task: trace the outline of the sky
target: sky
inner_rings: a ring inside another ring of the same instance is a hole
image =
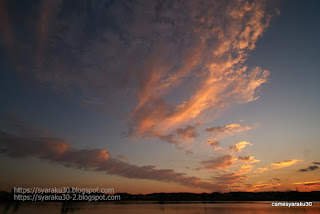
[[[110,0],[92,1],[0,0],[0,166],[1,174],[0,189],[9,190],[15,187],[60,187],[65,186],[114,188],[116,192],[140,193],[171,192],[286,191],[290,190],[309,191],[320,191],[319,124],[320,120],[319,69],[320,30],[318,26],[320,1],[244,1],[240,0],[218,1],[155,1],[114,1]]]

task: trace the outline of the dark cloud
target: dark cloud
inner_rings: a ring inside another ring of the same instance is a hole
[[[319,185],[320,187],[320,182],[313,182],[315,183],[309,182],[311,183],[305,183],[304,186],[318,186]]]
[[[314,164],[320,165],[320,162],[311,162]]]
[[[225,155],[215,158],[213,158],[209,160],[203,161],[201,163],[205,169],[219,169],[217,168],[223,169],[228,168],[232,166],[234,162],[234,156],[232,155]]]
[[[33,133],[33,135],[25,135],[21,133],[18,135],[0,130],[0,152],[14,158],[22,158],[35,157],[55,163],[61,164],[67,167],[72,167],[105,172],[112,175],[116,175],[128,178],[139,179],[147,179],[165,182],[174,182],[186,186],[205,189],[212,191],[219,191],[223,190],[224,186],[220,184],[205,182],[198,178],[193,176],[189,176],[184,173],[178,173],[171,169],[159,169],[155,166],[140,166],[134,165],[122,160],[124,157],[112,158],[108,151],[104,149],[79,149],[71,147],[69,143],[62,139],[54,137],[44,137],[45,133]]]
[[[170,133],[166,135],[162,135],[156,136],[160,139],[168,143],[175,145],[176,148],[180,150],[184,150],[187,154],[193,154],[193,153],[189,148],[185,148],[184,144],[185,144],[194,140],[194,138],[198,136],[197,127],[197,125],[194,126],[188,125],[184,128],[181,128],[174,130]]]
[[[183,140],[187,140],[187,141],[191,140],[195,140],[193,139],[198,136],[198,133],[195,126],[191,126],[189,125],[184,128],[180,128],[176,130],[178,136],[182,138]]]
[[[317,166],[310,166],[307,168],[298,170],[298,171],[303,172],[312,171],[320,168]]]

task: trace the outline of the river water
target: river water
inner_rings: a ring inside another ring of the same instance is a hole
[[[0,204],[0,212],[10,214],[65,214],[69,213],[80,214],[156,214],[211,214],[215,213],[220,214],[252,214],[250,213],[259,214],[268,214],[272,213],[281,214],[291,213],[312,214],[320,214],[320,202],[313,202],[312,207],[272,207],[270,202],[217,202],[213,203],[199,202],[173,203],[168,204],[144,202],[126,203],[77,203],[69,204],[57,203],[23,203],[17,204],[13,203],[9,204]]]

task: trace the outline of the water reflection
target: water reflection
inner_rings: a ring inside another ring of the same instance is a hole
[[[117,203],[81,203],[68,201],[70,202],[58,203],[25,203],[13,202],[5,204],[1,204],[0,207],[3,211],[2,213],[11,214],[44,214],[42,213],[51,214],[67,214],[71,213],[92,214],[103,214],[107,213],[118,214],[141,214],[145,213],[164,214],[211,214],[215,213],[224,214],[247,214],[251,213],[264,214],[271,213],[280,214],[284,213],[313,214],[320,213],[320,203],[313,203],[313,207],[272,207],[270,202],[233,202],[229,203],[227,202],[215,203],[197,202],[189,203],[191,202],[175,204],[176,203],[167,204],[151,202]]]

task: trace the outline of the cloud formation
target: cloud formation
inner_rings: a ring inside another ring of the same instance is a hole
[[[304,182],[292,183],[296,185],[313,186],[320,186],[320,181],[312,181],[308,182]]]
[[[278,169],[290,166],[295,164],[299,162],[300,162],[300,160],[296,160],[294,159],[292,160],[284,160],[286,161],[272,163],[268,166],[264,168],[258,168],[258,172],[261,173],[266,171]]]
[[[235,160],[233,155],[225,155],[214,158],[213,158],[209,160],[203,161],[201,163],[205,169],[223,169],[231,167],[233,165],[234,161]]]
[[[246,184],[246,187],[247,191],[258,191],[263,189],[272,188],[277,188],[275,187],[282,185],[278,183],[279,184],[270,184],[269,182],[269,184],[264,181],[260,181],[255,184]]]
[[[210,133],[215,137],[217,137],[221,135],[229,135],[233,136],[235,134],[243,132],[251,129],[255,127],[254,126],[244,125],[239,124],[235,123],[224,126],[221,126],[209,127],[204,130]]]
[[[229,146],[229,151],[232,152],[241,152],[243,148],[244,149],[247,145],[252,145],[252,144],[246,141],[242,141],[237,143],[236,142],[233,146]]]
[[[206,144],[210,146],[210,148],[211,146],[213,150],[222,150],[222,147],[219,147],[220,143],[218,141],[208,140],[207,140]]]
[[[246,174],[252,170],[253,166],[248,164],[243,164],[240,168],[231,173],[227,173],[212,177],[214,181],[227,185],[229,186],[227,187],[233,186],[231,185],[242,183],[247,180],[247,176],[244,174]]]
[[[157,135],[158,138],[168,143],[175,145],[175,147],[181,150],[183,150],[188,154],[193,154],[189,147],[190,147],[190,143],[198,136],[197,127],[198,125],[193,126],[189,125],[188,124],[185,128],[181,128],[174,130],[170,133],[166,135]],[[184,145],[188,145],[187,147]]]
[[[255,158],[252,156],[248,156],[244,157],[240,156],[239,155],[238,160],[244,162],[253,163],[260,162],[260,160],[253,159]]]
[[[38,130],[38,132],[33,132],[32,136],[26,127],[25,132],[18,130],[19,135],[0,130],[0,153],[16,158],[22,158],[35,157],[55,163],[61,164],[67,167],[71,167],[104,172],[112,175],[116,175],[128,178],[137,179],[147,179],[165,182],[174,182],[185,186],[204,189],[212,191],[222,191],[224,188],[223,184],[213,183],[203,181],[199,178],[193,176],[189,176],[184,173],[180,173],[170,169],[159,169],[155,166],[139,166],[123,161],[123,156],[117,156],[120,158],[113,158],[106,149],[79,149],[71,147],[69,143],[62,139],[54,137],[49,137]],[[15,126],[10,128],[15,131]],[[20,123],[20,127],[25,126]]]
[[[107,111],[111,109],[128,113],[128,133],[133,136],[156,137],[165,136],[191,122],[196,122],[209,112],[214,115],[234,104],[248,103],[259,98],[258,92],[263,84],[268,80],[269,72],[258,67],[249,69],[244,63],[248,56],[248,52],[255,48],[255,44],[268,26],[271,16],[264,1],[200,1],[107,1],[91,2],[89,6],[71,0],[52,3],[34,4],[38,12],[22,11],[32,20],[40,21],[25,24],[30,28],[20,26],[16,23],[26,23],[18,17],[4,17],[1,27],[5,33],[2,40],[11,38],[11,29],[22,31],[23,39],[16,35],[17,44],[15,48],[8,42],[7,53],[14,52],[21,72],[32,75],[41,82],[50,83],[54,89],[83,95],[86,104]],[[192,131],[185,133],[181,130],[179,136],[186,139],[194,138]],[[11,10],[23,10],[25,9],[12,7]],[[28,40],[28,44],[23,44],[24,38]],[[116,109],[111,105],[122,106]],[[176,96],[182,92],[185,96]],[[173,96],[180,97],[172,101]],[[234,130],[241,130],[240,126]]]
[[[193,139],[198,136],[198,134],[196,130],[196,127],[195,126],[191,126],[189,125],[184,128],[180,128],[176,130],[178,136],[184,140],[189,141],[195,140]]]

